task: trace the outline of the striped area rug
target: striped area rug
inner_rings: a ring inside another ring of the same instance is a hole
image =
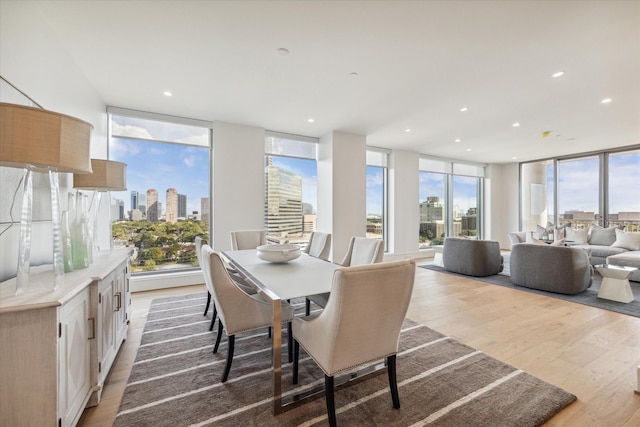
[[[216,333],[208,331],[212,311],[203,316],[206,293],[153,300],[141,343],[114,426],[299,426],[328,425],[324,398],[313,400],[277,416],[271,414],[272,398],[270,341],[265,330],[236,336],[235,355],[228,383],[221,384],[220,380],[225,363],[227,340],[224,335],[218,354],[211,354]],[[574,395],[493,358],[427,327],[406,319],[402,330],[397,361],[397,371],[401,409],[393,410],[386,373],[378,375],[337,390],[335,396],[338,424],[345,426],[413,426],[427,425],[448,426],[539,426],[577,399]],[[323,374],[301,349],[300,362],[300,383],[295,387],[291,382],[291,364],[283,363],[283,391],[286,396],[324,383]],[[298,312],[303,312],[303,300],[293,302]],[[287,361],[285,344],[282,361]]]

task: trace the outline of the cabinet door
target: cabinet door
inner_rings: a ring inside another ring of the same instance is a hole
[[[93,332],[89,323],[90,314],[89,289],[85,289],[61,307],[59,312],[58,341],[59,369],[58,392],[58,415],[61,419],[61,426],[75,425],[88,399],[91,387],[90,362],[90,344],[89,339]]]
[[[114,322],[114,313],[115,307],[114,294],[114,290],[116,283],[116,274],[110,273],[106,278],[99,283],[98,308],[98,372],[99,384],[103,384],[106,376],[116,354],[116,332]]]
[[[125,338],[128,326],[127,323],[127,301],[129,297],[127,291],[128,285],[127,280],[128,276],[127,274],[128,270],[127,265],[123,264],[115,271],[116,276],[114,286],[114,311],[116,334],[116,347],[119,347],[122,342]]]

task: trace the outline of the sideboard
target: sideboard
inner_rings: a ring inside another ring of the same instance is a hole
[[[31,268],[27,291],[15,296],[15,278],[0,283],[0,426],[75,426],[85,407],[98,405],[104,382],[127,332],[130,315],[129,259],[132,252],[128,250],[98,252],[94,257],[94,262],[87,268],[66,273],[59,288],[53,291],[53,271],[51,265]]]

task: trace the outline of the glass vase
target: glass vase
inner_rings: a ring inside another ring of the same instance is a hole
[[[65,210],[61,214],[61,229],[62,240],[63,254],[64,272],[67,273],[73,271],[72,245],[72,241],[71,230],[69,220],[69,212]]]
[[[86,205],[84,196],[79,193],[75,197],[75,209],[74,218],[72,224],[72,251],[73,265],[74,269],[81,269],[89,267],[89,261],[87,251],[87,241],[88,239],[86,233],[87,228],[86,221]],[[70,194],[70,203],[72,198]]]

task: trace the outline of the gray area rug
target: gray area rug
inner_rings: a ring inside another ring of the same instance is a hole
[[[485,277],[476,277],[450,272],[440,267],[431,264],[421,265],[420,267],[431,270],[489,283],[522,291],[538,294],[608,310],[633,316],[640,317],[640,283],[631,281],[630,284],[635,300],[630,303],[622,303],[599,298],[597,297],[603,277],[596,271],[592,277],[592,286],[580,294],[574,295],[567,295],[544,291],[532,289],[512,284],[509,274],[509,258],[508,254],[503,254],[504,258],[504,270],[497,275]]]
[[[327,424],[325,398],[316,399],[276,416],[271,413],[272,399],[270,340],[265,331],[237,335],[234,360],[228,382],[221,385],[220,380],[225,362],[227,340],[224,336],[218,354],[211,354],[216,333],[208,331],[211,315],[203,316],[206,293],[153,300],[141,342],[114,426],[306,426]],[[401,409],[393,410],[386,372],[336,390],[335,397],[338,423],[343,426],[403,426],[418,425],[457,426],[539,426],[577,399],[565,391],[406,318],[402,331],[397,362],[397,371]],[[316,384],[323,384],[323,374],[301,349],[300,362],[300,384],[293,386],[291,382],[291,364],[283,363],[283,392],[290,394]],[[303,313],[303,300],[293,301],[297,313]],[[286,344],[282,356],[286,362]]]

